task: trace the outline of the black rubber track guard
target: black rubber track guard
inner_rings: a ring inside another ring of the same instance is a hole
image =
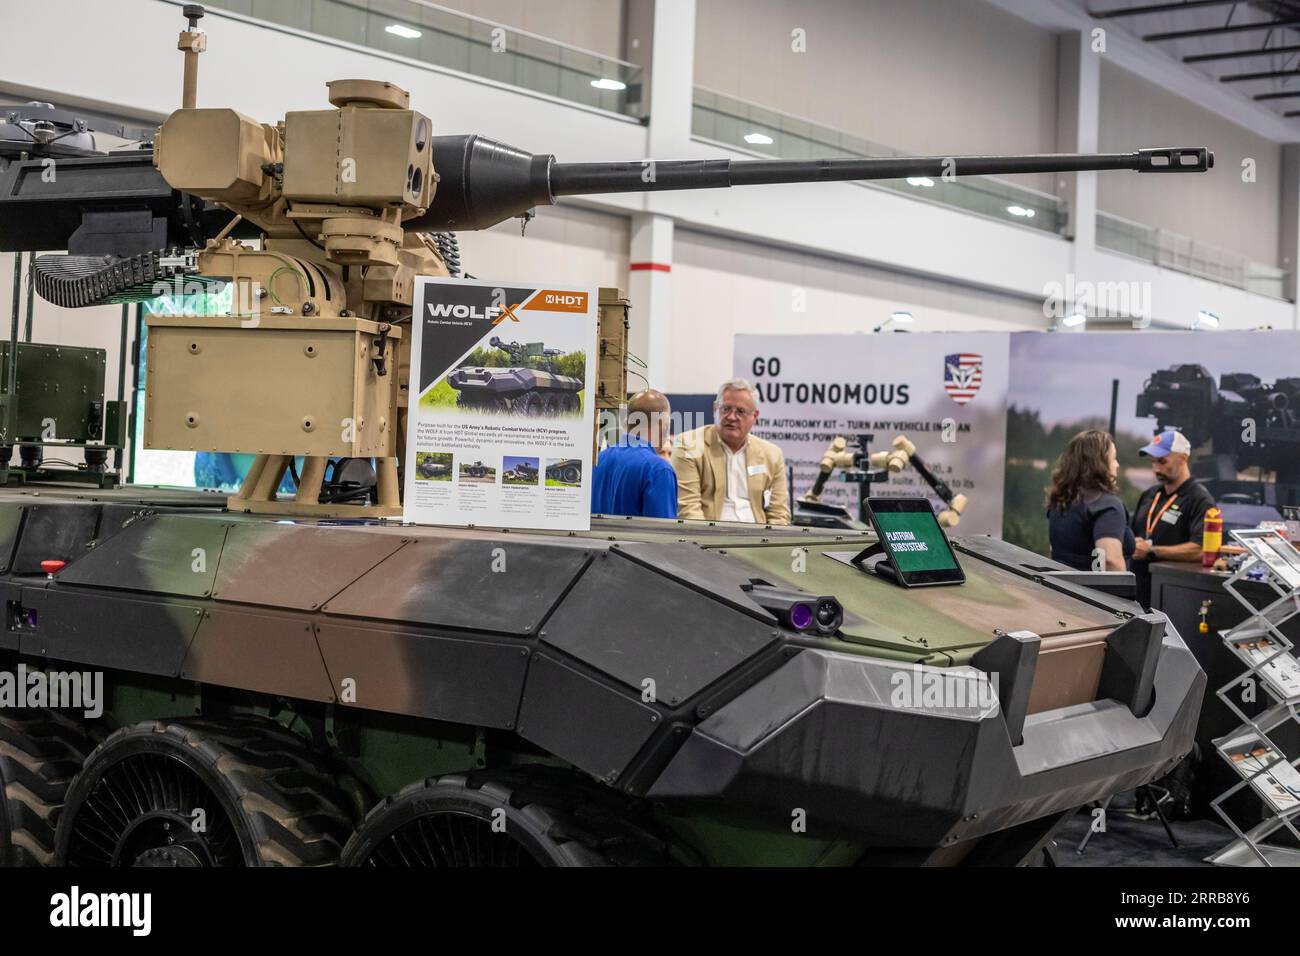
[[[70,784],[94,746],[93,741],[77,723],[55,712],[42,709],[0,712],[0,866],[48,866],[52,862],[55,846],[55,830]]]

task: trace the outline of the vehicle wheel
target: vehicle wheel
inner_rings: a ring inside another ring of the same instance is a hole
[[[561,480],[570,484],[578,484],[581,480],[581,473],[579,469],[570,465],[563,471]]]
[[[553,768],[522,768],[505,771],[478,771],[433,778],[412,784],[372,809],[343,852],[342,865],[372,867],[491,867],[665,865],[672,862],[666,844],[654,835],[642,808],[617,794],[591,784],[578,774]]]
[[[92,753],[71,787],[58,828],[55,860],[59,865],[90,867],[322,866],[334,864],[352,829],[353,809],[331,770],[299,738],[273,722],[259,718],[219,719],[148,720],[113,733]]]
[[[55,712],[46,710],[25,710],[0,713],[0,866],[49,866],[53,860],[57,822],[70,785],[95,743],[77,723]]]
[[[529,417],[540,417],[543,413],[544,406],[541,398],[537,393],[529,392],[515,398],[513,405],[513,413]]]
[[[553,416],[557,414],[561,411],[561,399],[553,393],[546,394],[544,405],[544,414],[548,416]]]

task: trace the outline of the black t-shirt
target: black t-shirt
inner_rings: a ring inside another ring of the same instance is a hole
[[[1153,544],[1159,546],[1180,544],[1193,541],[1200,545],[1202,539],[1206,512],[1215,504],[1213,497],[1196,479],[1190,477],[1170,495],[1159,482],[1141,495],[1133,516],[1132,529],[1137,537],[1150,537]],[[1149,607],[1151,598],[1150,558],[1131,562],[1137,585],[1137,600],[1145,607]]]
[[[1135,548],[1135,536],[1128,524],[1128,516],[1122,500],[1114,493],[1102,493],[1081,499],[1063,513],[1054,508],[1048,510],[1049,532],[1052,559],[1078,570],[1093,571],[1093,551],[1101,538],[1115,538],[1121,542],[1123,555],[1127,563]]]
[[[1163,485],[1158,483],[1143,493],[1139,500],[1133,517],[1132,528],[1136,537],[1149,537],[1154,545],[1174,545],[1194,541],[1199,545],[1202,539],[1206,512],[1215,504],[1214,497],[1195,479],[1190,477],[1171,494],[1165,491]]]

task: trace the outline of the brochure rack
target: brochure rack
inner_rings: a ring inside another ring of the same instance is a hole
[[[1234,531],[1231,536],[1247,549],[1249,557],[1225,583],[1224,589],[1250,612],[1250,617],[1219,635],[1227,647],[1248,669],[1216,691],[1218,697],[1243,721],[1234,731],[1213,741],[1216,750],[1242,779],[1210,804],[1238,838],[1206,861],[1233,866],[1300,866],[1300,832],[1295,824],[1300,814],[1300,756],[1291,757],[1268,736],[1288,720],[1300,721],[1300,663],[1293,655],[1293,645],[1282,632],[1282,625],[1300,613],[1300,553],[1275,531]],[[1263,802],[1266,814],[1263,821],[1244,832],[1223,808],[1225,801],[1247,787]],[[1239,584],[1248,577],[1257,578],[1260,571],[1275,597],[1259,608],[1238,591]],[[1260,701],[1269,704],[1255,716],[1246,716],[1239,703]],[[1283,829],[1289,832],[1296,846],[1265,842]]]

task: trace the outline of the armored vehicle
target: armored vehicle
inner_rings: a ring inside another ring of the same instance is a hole
[[[569,484],[580,484],[582,477],[582,462],[578,459],[564,459],[546,467],[546,478],[559,481]]]
[[[490,469],[479,460],[471,464],[462,465],[462,474],[471,477],[483,477],[487,475]]]
[[[517,480],[536,482],[538,475],[538,471],[537,467],[527,462],[519,462],[512,470],[512,474]]]
[[[424,458],[417,463],[417,472],[419,476],[426,479],[430,479],[438,477],[444,477],[450,475],[451,470],[451,466],[445,463],[439,462],[431,458]]]
[[[491,346],[507,353],[515,367],[463,367],[453,370],[448,377],[448,384],[457,391],[457,404],[491,410],[506,411],[534,417],[576,412],[580,409],[578,394],[584,386],[579,378],[557,374],[554,359],[563,354],[562,350],[545,348],[543,343],[504,343],[497,335],[488,340]]]
[[[483,228],[572,194],[774,183],[1093,169],[1203,171],[1212,159],[1201,147],[1086,156],[660,162],[648,181],[641,162],[563,164],[475,136],[441,136],[392,84],[348,79],[330,84],[331,109],[290,112],[279,125],[196,104],[201,7],[186,4],[184,105],[164,122],[150,151],[61,160],[56,181],[42,182],[40,161],[19,159],[0,175],[0,249],[70,251],[36,259],[37,286],[50,298],[84,305],[134,293],[164,275],[225,279],[234,285],[231,316],[150,318],[145,445],[256,454],[236,495],[137,487],[0,489],[0,671],[61,692],[0,707],[0,859],[81,866],[742,864],[1012,864],[1038,860],[1055,827],[1082,804],[1148,782],[1171,769],[1190,748],[1206,678],[1166,620],[1043,558],[988,538],[953,539],[965,566],[965,584],[908,590],[854,561],[877,543],[872,532],[635,519],[593,519],[590,534],[400,525],[400,446],[414,277],[449,273],[449,244],[427,233]],[[334,487],[337,458],[375,461],[369,495]],[[356,154],[355,176],[341,177],[338,150]],[[290,498],[276,491],[287,471],[298,488]]]

